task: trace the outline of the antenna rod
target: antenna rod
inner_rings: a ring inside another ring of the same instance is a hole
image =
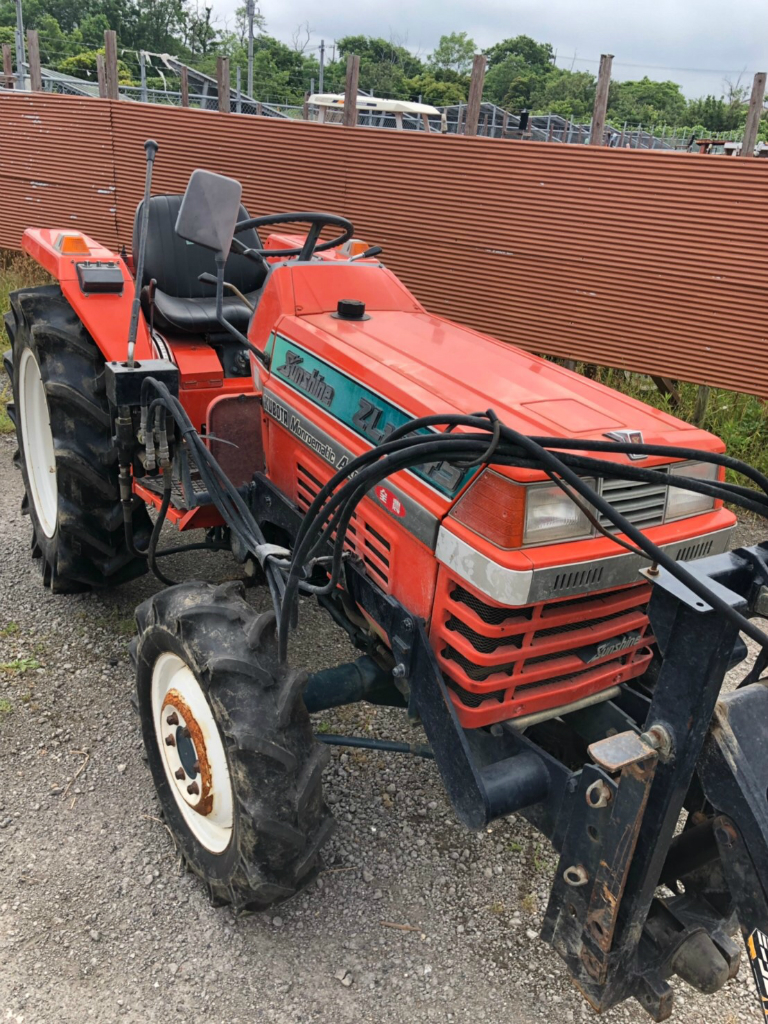
[[[135,288],[128,339],[127,364],[130,369],[134,366],[134,357],[135,345],[138,329],[138,321],[140,309],[140,295],[142,286],[148,228],[153,166],[156,153],[159,147],[157,142],[150,139],[145,142],[144,146],[146,153],[146,172],[144,197],[142,208],[138,258],[135,267]]]

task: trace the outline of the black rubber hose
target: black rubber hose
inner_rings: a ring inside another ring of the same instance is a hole
[[[147,550],[147,559],[149,568],[158,579],[167,586],[174,586],[176,582],[165,575],[156,564],[156,550],[160,535],[166,518],[172,495],[172,475],[169,469],[164,475],[163,499],[150,538]]]
[[[536,440],[504,426],[502,436],[514,449],[530,455],[548,475],[561,478],[616,526],[654,561],[684,583],[697,596],[719,610],[743,631],[763,646],[768,646],[768,638],[681,565],[671,559],[588,485],[562,460],[541,446]],[[335,548],[337,552],[343,548],[344,533],[355,504],[364,496],[373,477],[381,479],[405,466],[391,455],[399,439],[421,427],[436,423],[468,426],[488,430],[491,423],[486,417],[426,417],[405,425],[389,437],[387,443],[355,460],[332,478],[323,490],[326,498],[342,480],[354,473],[355,482],[347,482],[328,504],[333,507],[340,500],[349,502],[349,507],[334,522],[337,532]],[[627,451],[648,450],[648,454],[662,454],[668,457],[685,459],[694,458],[729,467],[751,478],[765,489],[768,479],[739,460],[698,450],[655,446],[638,446],[596,442],[596,450],[615,451],[623,448]],[[314,520],[320,512],[320,493],[303,524],[305,536],[296,550],[286,590],[286,602],[292,607],[298,587],[298,573],[306,546],[306,534],[317,530]],[[447,447],[448,438],[443,434],[426,441],[430,456],[441,456],[443,461],[456,461],[457,455]],[[693,490],[703,488],[705,493],[722,494],[734,501],[738,496],[731,490],[723,491],[716,486],[680,477],[680,487]],[[558,447],[578,448],[582,446],[595,450],[590,442],[556,439]],[[281,630],[281,656],[285,657],[287,630]],[[369,465],[378,453],[379,466]],[[330,513],[323,507],[322,518],[327,519]],[[451,447],[459,438],[454,434],[450,439]],[[362,475],[359,468],[362,462],[367,465]],[[418,443],[411,454],[416,455]],[[423,461],[435,461],[427,456]],[[383,455],[384,447],[390,451]],[[757,508],[764,515],[765,509]],[[669,479],[663,481],[669,487]]]

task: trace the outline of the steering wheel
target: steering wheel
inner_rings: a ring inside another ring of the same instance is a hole
[[[234,250],[242,255],[257,256],[264,258],[298,256],[301,261],[309,261],[314,253],[334,248],[343,244],[353,237],[354,227],[350,221],[339,216],[320,212],[301,212],[297,213],[286,213],[252,218],[236,223],[235,235],[249,229],[256,229],[258,237],[258,229],[286,223],[301,223],[310,225],[310,230],[302,247],[282,249],[248,248],[236,238],[232,241]],[[325,226],[341,227],[343,232],[329,241],[317,242],[322,231]]]

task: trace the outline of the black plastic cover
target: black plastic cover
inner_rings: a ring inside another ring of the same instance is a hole
[[[179,372],[175,364],[167,360],[140,360],[131,368],[124,363],[114,361],[106,363],[105,368],[106,389],[109,402],[113,407],[126,406],[139,406],[141,401],[141,389],[144,379],[152,377],[164,383],[172,394],[177,397],[179,390]]]
[[[122,270],[116,262],[78,262],[76,268],[79,284],[83,294],[122,294],[124,283]]]
[[[354,320],[358,321],[371,319],[365,312],[366,307],[364,302],[358,300],[346,299],[340,299],[337,304],[337,310],[335,314],[332,314],[335,318],[345,320]]]

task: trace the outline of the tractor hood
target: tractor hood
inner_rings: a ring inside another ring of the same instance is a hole
[[[288,264],[276,269],[271,282],[283,298],[277,333],[350,378],[350,385],[362,385],[412,417],[451,411],[468,414],[492,408],[507,425],[524,433],[534,435],[604,439],[607,433],[619,430],[641,431],[645,443],[672,444],[713,451],[724,451],[724,444],[715,436],[547,360],[428,312],[387,267],[369,261],[362,263]],[[353,298],[365,304],[366,318],[359,321],[338,316],[338,301]],[[617,454],[606,457],[626,462],[626,456]]]
[[[606,433],[618,430],[641,431],[646,443],[680,445],[716,451],[725,449],[720,439],[672,416],[528,352],[424,312],[379,311],[362,323],[343,322],[325,313],[302,318],[325,353],[339,355],[335,365],[414,416],[451,411],[467,414],[492,408],[507,425],[522,432],[535,435],[605,439]]]

